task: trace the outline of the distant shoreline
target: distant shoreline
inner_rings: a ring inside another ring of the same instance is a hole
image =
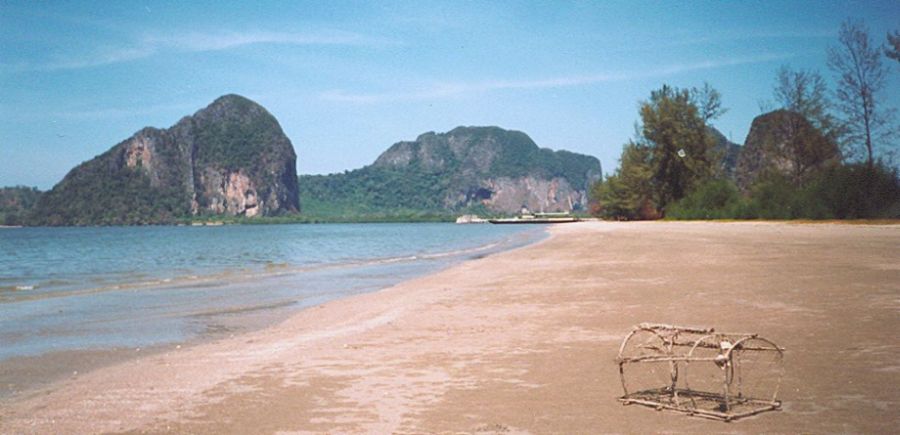
[[[127,225],[32,225],[0,226],[0,228],[69,228],[92,227],[121,227],[164,226],[209,226],[232,225],[271,225],[294,224],[357,224],[380,223],[453,223],[457,216],[448,214],[449,215],[430,215],[419,218],[411,218],[387,215],[382,217],[377,215],[341,218],[303,215],[291,216],[278,216],[249,218],[234,216],[217,216],[204,219],[185,218],[170,222]]]
[[[432,215],[418,219],[410,219],[405,217],[389,216],[374,216],[339,218],[315,216],[277,217],[267,217],[247,218],[222,216],[206,220],[186,220],[169,223],[160,223],[137,225],[76,225],[56,226],[0,225],[0,229],[5,228],[80,228],[103,227],[180,226],[262,225],[317,224],[368,224],[391,223],[454,223],[459,215],[453,214],[445,215]],[[796,224],[877,225],[900,225],[900,219],[824,219],[820,220],[806,219],[664,219],[655,220],[646,220],[624,221],[620,222],[695,222],[718,223],[773,223]],[[590,216],[580,217],[581,221],[614,222],[620,221],[606,220]]]

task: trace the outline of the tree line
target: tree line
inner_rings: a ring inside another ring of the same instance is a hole
[[[827,64],[835,79],[835,89],[831,91],[822,75],[816,70],[795,70],[783,65],[777,72],[773,92],[775,109],[756,118],[734,169],[728,167],[728,143],[718,140],[712,122],[726,112],[720,93],[705,82],[702,87],[685,89],[664,85],[639,104],[640,123],[635,138],[624,144],[619,169],[591,187],[592,213],[605,218],[624,220],[669,218],[676,219],[797,219],[900,218],[900,182],[894,161],[898,134],[895,109],[883,101],[892,61],[900,62],[900,31],[887,34],[887,43],[875,43],[862,21],[846,20],[839,30],[837,43],[828,48]]]

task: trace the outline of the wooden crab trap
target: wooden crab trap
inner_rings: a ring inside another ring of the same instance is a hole
[[[769,340],[754,334],[716,332],[713,328],[706,329],[644,323],[635,327],[623,340],[617,359],[624,395],[618,399],[625,404],[640,404],[661,410],[666,409],[718,420],[729,421],[780,408],[781,404],[777,397],[784,372],[783,361],[784,350]]]

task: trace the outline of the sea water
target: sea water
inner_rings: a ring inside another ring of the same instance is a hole
[[[531,243],[545,235],[541,226],[511,226],[432,224],[303,224],[182,227],[14,228],[0,228],[0,359],[59,351],[149,346],[186,341],[203,336],[238,332],[272,323],[296,311],[334,299],[375,290],[446,267],[460,261]]]

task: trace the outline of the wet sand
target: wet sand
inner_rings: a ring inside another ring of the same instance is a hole
[[[310,308],[273,327],[191,347],[172,348],[68,378],[42,391],[21,394],[1,403],[1,433],[182,432],[231,433],[456,433],[847,432],[890,433],[900,426],[900,285],[900,226],[760,223],[612,223],[594,222],[552,227],[552,237],[536,245],[475,260],[371,294],[360,295]],[[639,322],[673,323],[759,333],[787,348],[782,410],[730,423],[706,420],[617,403],[621,388],[614,359],[623,336]]]

